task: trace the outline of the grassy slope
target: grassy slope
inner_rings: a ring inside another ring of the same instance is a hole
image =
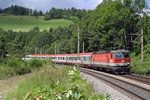
[[[49,28],[56,28],[60,26],[63,27],[68,26],[73,23],[73,22],[69,20],[61,19],[54,20],[44,21],[44,16],[39,16],[38,18],[34,16],[15,16],[11,15],[3,16],[0,15],[0,28],[3,28],[5,30],[11,30],[9,29],[16,31],[27,31],[37,26],[41,29],[39,30],[45,30],[43,29],[49,30]]]
[[[50,87],[51,81],[52,83],[55,79],[55,81],[59,81],[61,85],[62,84],[71,84],[69,79],[68,72],[70,70],[72,70],[72,67],[59,68],[47,67],[48,68],[41,69],[39,72],[37,71],[31,74],[26,77],[23,78],[25,79],[20,80],[20,82],[14,87],[18,87],[15,89],[11,90],[11,91],[6,93],[3,95],[6,99],[7,100],[12,100],[12,98],[16,98],[18,100],[24,99],[22,98],[28,94],[26,93],[30,93],[29,92],[34,90],[34,87],[41,85],[46,85],[44,86],[49,85]],[[93,91],[92,86],[91,88],[89,84],[88,86],[90,87],[85,87],[86,93],[88,97],[89,95],[89,93]]]

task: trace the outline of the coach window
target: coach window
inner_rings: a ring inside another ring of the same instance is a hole
[[[84,57],[84,61],[86,61],[86,57]]]
[[[80,60],[83,58],[79,57],[79,61]],[[78,58],[77,57],[77,59],[78,59]]]
[[[75,57],[75,60],[77,60],[77,57]]]

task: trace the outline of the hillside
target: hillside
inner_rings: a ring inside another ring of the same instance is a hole
[[[37,16],[39,17],[31,16],[18,16],[10,15],[4,16],[0,15],[0,28],[3,28],[5,30],[23,31],[28,31],[33,28],[37,26],[38,27],[39,27],[41,31],[45,29],[48,30],[51,28],[56,28],[60,26],[63,27],[68,26],[73,23],[72,21],[63,19],[56,19],[55,21],[55,19],[47,21],[44,21],[44,16]]]

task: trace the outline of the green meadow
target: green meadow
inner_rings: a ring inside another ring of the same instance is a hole
[[[39,27],[41,31],[45,29],[48,30],[51,28],[56,28],[60,26],[63,27],[68,26],[73,23],[72,21],[64,19],[55,19],[47,21],[44,20],[44,16],[37,16],[39,17],[33,16],[20,16],[8,15],[4,16],[0,15],[0,28],[3,28],[5,30],[23,31],[28,31],[33,28],[37,26],[38,27]]]

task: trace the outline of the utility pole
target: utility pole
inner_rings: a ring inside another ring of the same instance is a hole
[[[58,51],[57,49],[57,54],[61,54],[59,52],[59,47],[57,47]]]
[[[143,62],[143,30],[141,30],[141,65]]]
[[[55,65],[56,63],[56,41],[55,43]]]
[[[83,43],[83,54],[84,52],[84,41]]]
[[[125,42],[125,46],[124,48],[126,51],[127,47],[127,40],[126,33],[124,33]]]
[[[35,54],[36,56],[37,49],[35,46]]]
[[[79,59],[80,47],[80,30],[78,26],[78,66],[79,68],[79,63],[80,57]]]
[[[131,34],[131,41],[129,42],[134,43],[140,43],[141,45],[141,64],[142,64],[144,60],[143,55],[143,29],[141,29],[141,34]],[[140,42],[136,42],[139,38],[140,37],[141,37],[141,41]],[[137,38],[132,38],[135,37]]]
[[[42,52],[42,48],[41,46],[40,53],[40,57],[41,59]]]

